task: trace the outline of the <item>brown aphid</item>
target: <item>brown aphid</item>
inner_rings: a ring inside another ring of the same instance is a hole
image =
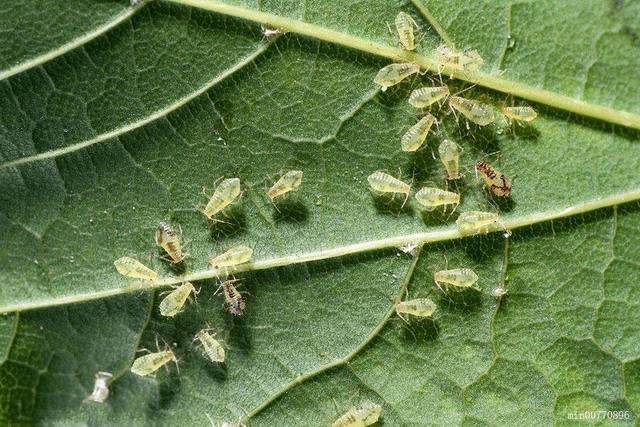
[[[477,161],[475,167],[476,173],[480,175],[484,181],[486,187],[495,195],[501,197],[509,197],[511,193],[511,183],[507,176],[489,164],[483,161]]]
[[[176,232],[168,222],[162,221],[159,225],[156,230],[155,238],[156,244],[162,247],[170,257],[172,264],[177,264],[183,261],[186,255],[182,250],[180,240]]]
[[[221,283],[220,286],[224,295],[225,300],[224,304],[224,308],[231,314],[235,316],[241,316],[245,310],[246,304],[244,299],[240,292],[236,288],[234,284],[238,280],[228,280]]]

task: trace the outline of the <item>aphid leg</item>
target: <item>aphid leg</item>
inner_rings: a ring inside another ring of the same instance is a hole
[[[211,427],[216,427],[216,424],[212,418],[208,413],[205,413],[205,415],[210,423],[211,425]]]

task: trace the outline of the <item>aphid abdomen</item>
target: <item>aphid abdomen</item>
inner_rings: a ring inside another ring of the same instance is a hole
[[[124,256],[120,258],[114,262],[114,266],[119,273],[127,277],[143,279],[153,281],[157,279],[157,273],[144,265],[138,261],[132,258]]]
[[[404,12],[399,12],[395,19],[396,30],[398,34],[398,38],[403,48],[410,51],[416,49],[415,40],[413,28],[414,22],[412,17]]]
[[[203,329],[196,334],[196,339],[200,340],[204,354],[213,362],[220,363],[224,362],[225,358],[225,352],[224,348],[221,343],[210,335],[207,331]]]
[[[223,210],[229,205],[234,202],[241,192],[240,181],[238,178],[230,178],[224,180],[220,183],[203,211],[204,215],[211,220],[217,214]]]
[[[474,233],[483,231],[488,232],[490,227],[498,223],[498,214],[489,212],[475,211],[462,212],[456,221],[456,223],[461,233],[465,234],[470,233]]]
[[[419,65],[411,63],[396,63],[385,66],[381,69],[374,78],[374,82],[380,86],[383,92],[389,87],[396,85],[406,78],[413,74],[419,73],[420,69]]]
[[[164,249],[167,254],[171,257],[172,263],[176,264],[182,262],[187,255],[182,250],[180,242],[176,232],[170,224],[164,221],[159,224],[156,230],[155,239],[156,243]]]
[[[502,107],[502,113],[507,117],[513,120],[525,122],[530,122],[534,120],[538,115],[536,111],[532,107],[524,106],[517,106],[513,107]]]
[[[401,150],[407,152],[413,152],[418,150],[423,144],[427,136],[430,129],[436,120],[434,116],[427,114],[408,130],[403,136],[401,140]]]
[[[478,161],[475,166],[477,171],[482,178],[487,188],[497,196],[504,197],[509,197],[511,192],[511,183],[507,176],[489,164],[483,161]]]
[[[478,276],[473,270],[466,268],[460,268],[458,269],[454,269],[438,271],[434,273],[434,280],[438,286],[442,283],[448,284],[458,288],[468,288],[473,286],[478,280]]]
[[[375,191],[382,193],[395,193],[408,194],[410,191],[410,185],[403,182],[381,171],[378,171],[373,173],[368,177],[368,181],[371,188]]]
[[[460,201],[460,196],[459,194],[432,187],[424,187],[416,193],[415,197],[418,202],[428,210],[432,210],[440,206],[452,204],[458,205]]]
[[[470,121],[480,126],[485,126],[495,121],[495,116],[492,108],[488,105],[477,101],[455,96],[451,96],[449,99],[450,106],[458,111]]]
[[[431,317],[435,311],[436,307],[435,303],[431,300],[427,298],[421,298],[417,299],[402,301],[397,304],[395,308],[398,314],[407,314],[412,315],[418,317]]]
[[[280,178],[267,192],[268,197],[273,201],[276,198],[284,195],[290,192],[295,191],[300,187],[302,181],[303,173],[302,171],[289,171]]]
[[[413,107],[418,108],[425,108],[440,100],[449,95],[449,90],[447,86],[442,86],[440,87],[425,87],[416,89],[411,92],[408,103],[409,102]]]
[[[151,374],[159,369],[167,363],[175,359],[173,352],[169,350],[161,351],[162,352],[153,353],[137,358],[132,365],[131,370],[135,375],[144,376]]]
[[[190,294],[196,290],[190,282],[186,282],[167,295],[159,304],[159,308],[161,315],[171,317],[175,316],[182,308],[190,295]]]

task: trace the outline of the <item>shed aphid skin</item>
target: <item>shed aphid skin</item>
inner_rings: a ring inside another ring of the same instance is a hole
[[[483,232],[488,233],[493,226],[498,226],[505,230],[505,237],[511,236],[511,232],[499,221],[499,215],[495,213],[479,211],[468,211],[460,214],[456,222],[456,223],[461,234],[473,234]]]
[[[150,269],[140,262],[130,257],[124,256],[113,262],[116,269],[121,275],[132,278],[145,279],[143,280],[155,281],[157,278],[157,273]]]
[[[288,193],[298,190],[302,182],[303,172],[294,170],[295,171],[290,171],[281,176],[279,180],[266,192],[271,201]]]
[[[536,111],[532,107],[526,106],[520,106],[506,107],[506,106],[501,108],[502,113],[509,119],[515,121],[519,123],[524,122],[530,122],[534,120],[538,115]]]
[[[492,107],[487,104],[478,101],[457,96],[451,96],[449,99],[449,104],[451,108],[459,112],[470,121],[480,126],[485,126],[494,122],[496,118]]]
[[[418,150],[423,144],[433,124],[436,123],[436,118],[432,115],[428,113],[423,117],[404,134],[401,139],[401,150],[407,152],[413,152]]]
[[[460,194],[432,187],[424,187],[415,194],[416,199],[419,204],[426,208],[427,211],[431,211],[440,206],[444,206],[446,210],[446,205],[458,205],[460,202]]]
[[[98,403],[103,403],[108,398],[109,392],[109,382],[113,376],[113,374],[106,372],[97,372],[95,375],[95,379],[93,392],[84,401],[92,401]]]
[[[475,72],[481,67],[484,62],[483,60],[477,51],[472,49],[463,51],[459,51],[455,49],[443,44],[436,49],[436,59],[440,67],[441,66],[446,66],[452,69],[467,72]]]
[[[171,264],[177,264],[183,261],[186,256],[181,247],[180,239],[172,226],[168,222],[162,221],[156,229],[155,238],[156,244],[160,246],[164,249],[171,259]]]
[[[213,220],[216,215],[222,211],[239,197],[241,193],[240,180],[237,178],[229,178],[222,181],[217,187],[213,195],[205,207],[202,212],[208,219]]]
[[[363,427],[368,426],[377,422],[380,416],[382,410],[382,406],[369,401],[365,401],[355,407],[350,408],[347,412],[338,418],[332,425],[332,427]]]
[[[264,25],[261,27],[263,36],[264,37],[268,40],[272,39],[276,37],[285,33],[283,29],[271,27]]]
[[[245,309],[246,305],[245,301],[243,297],[233,284],[238,280],[229,280],[221,283],[220,288],[221,288],[225,298],[224,307],[229,313],[235,316],[241,316]]]
[[[159,307],[160,312],[162,316],[172,317],[179,313],[186,301],[192,293],[197,295],[197,293],[193,285],[189,282],[186,282],[181,285],[172,291],[160,302]]]
[[[479,278],[475,272],[468,268],[459,268],[455,269],[451,269],[438,271],[434,272],[434,280],[439,289],[442,291],[441,283],[444,283],[458,289],[462,289],[471,288],[477,282]]]
[[[501,286],[499,286],[492,291],[492,295],[498,300],[502,300],[500,299],[507,294],[507,290]]]
[[[495,195],[501,197],[509,197],[511,193],[511,183],[508,177],[491,165],[483,161],[478,161],[475,165],[476,174],[479,174],[482,178],[486,187]]]
[[[437,307],[435,303],[430,298],[420,298],[416,299],[408,300],[398,302],[395,306],[395,310],[398,316],[404,321],[408,323],[407,319],[402,315],[408,315],[427,318],[432,317]]]
[[[416,89],[412,91],[409,97],[409,102],[413,107],[418,108],[424,108],[428,107],[434,103],[437,102],[446,97],[450,94],[448,86],[438,86],[436,87],[424,87]]]
[[[417,25],[414,20],[410,15],[402,11],[398,13],[395,19],[395,24],[398,38],[402,47],[406,50],[411,51],[416,48],[414,32],[414,26],[417,27]]]
[[[136,358],[130,370],[135,374],[141,376],[146,376],[153,373],[171,361],[178,362],[172,350],[168,348],[165,350],[149,354]]]
[[[367,179],[371,189],[379,193],[393,193],[395,197],[395,193],[405,194],[405,199],[403,207],[410,193],[411,187],[410,185],[381,171],[376,171],[370,175]]]
[[[459,165],[459,159],[464,150],[456,143],[446,138],[438,147],[439,156],[446,170],[448,180],[456,180],[461,177]]]
[[[231,248],[225,252],[210,259],[210,264],[214,269],[219,269],[236,266],[250,261],[253,253],[252,248],[243,245],[239,245]]]
[[[217,340],[208,332],[211,329],[203,329],[195,334],[194,341],[198,340],[202,346],[202,350],[205,356],[211,361],[215,363],[223,363],[225,359],[225,352],[224,348],[221,343]]]
[[[373,81],[380,86],[382,91],[386,91],[388,87],[396,85],[406,78],[412,75],[420,72],[420,66],[413,63],[395,63],[386,66],[379,70]]]

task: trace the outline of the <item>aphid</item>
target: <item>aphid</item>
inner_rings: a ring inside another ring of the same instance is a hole
[[[401,139],[401,150],[407,152],[413,152],[418,150],[423,144],[432,125],[436,122],[436,118],[432,114],[427,114],[422,118],[403,135]]]
[[[352,407],[332,424],[332,427],[361,427],[368,426],[378,421],[382,410],[382,406],[366,400],[356,407]]]
[[[463,234],[472,234],[482,232],[488,233],[494,225],[501,226],[505,231],[505,236],[509,236],[511,233],[504,225],[499,222],[499,217],[497,213],[478,211],[470,211],[461,213],[456,221],[460,232]]]
[[[223,210],[237,199],[241,192],[240,181],[238,178],[230,178],[222,181],[217,187],[213,195],[205,207],[202,212],[208,219],[213,220],[213,217]]]
[[[430,212],[440,206],[445,206],[451,204],[458,205],[460,202],[460,194],[455,193],[432,187],[424,187],[415,194],[416,200]]]
[[[156,229],[155,238],[156,244],[162,247],[170,257],[172,264],[177,264],[183,261],[186,255],[182,250],[179,237],[173,228],[169,223],[162,221]]]
[[[224,304],[224,308],[231,314],[235,316],[241,316],[243,313],[246,305],[244,299],[240,293],[233,284],[237,280],[229,280],[224,282],[220,286],[223,291],[225,300]]]
[[[494,112],[490,106],[481,102],[457,96],[451,96],[449,99],[449,105],[454,109],[458,111],[470,121],[480,126],[485,126],[495,121],[495,116]]]
[[[286,194],[292,191],[296,191],[300,186],[302,181],[303,173],[302,171],[289,171],[282,176],[267,192],[268,197],[273,201],[276,198]]]
[[[166,350],[148,354],[137,358],[133,363],[131,370],[135,375],[144,376],[151,374],[159,369],[170,361],[178,362],[174,354],[168,347]]]
[[[243,245],[239,245],[231,248],[222,254],[221,254],[210,259],[210,263],[213,268],[218,269],[239,265],[247,262],[251,259],[253,252],[252,248]]]
[[[436,304],[431,300],[427,298],[417,298],[419,299],[408,300],[402,301],[397,303],[395,307],[396,312],[401,319],[407,322],[403,314],[406,314],[418,317],[431,317],[436,309]]]
[[[412,91],[409,97],[409,102],[413,107],[418,108],[425,108],[438,101],[446,97],[450,94],[449,90],[447,86],[440,86],[436,87],[424,87],[416,89]]]
[[[459,159],[463,151],[463,149],[456,143],[446,138],[440,145],[438,149],[439,155],[447,173],[447,179],[451,180],[455,180],[461,177],[459,170]]]
[[[219,363],[223,363],[225,359],[225,352],[224,348],[221,343],[217,340],[210,334],[209,335],[208,329],[201,329],[195,336],[194,341],[199,340],[202,346],[203,353],[213,362]]]
[[[171,317],[175,316],[182,308],[192,292],[195,294],[197,293],[193,285],[189,282],[186,282],[172,291],[160,302],[159,307],[161,315]]]
[[[399,12],[395,19],[395,24],[399,41],[404,49],[410,51],[414,50],[416,46],[414,34],[413,30],[415,25],[417,28],[417,25],[412,17],[408,14],[404,12]]]
[[[473,286],[478,280],[477,274],[472,270],[468,268],[458,268],[454,269],[437,271],[434,274],[434,280],[439,289],[442,290],[441,283],[445,283],[460,289],[469,288]]]
[[[108,372],[97,372],[95,376],[94,388],[92,394],[87,397],[84,401],[91,401],[99,403],[103,403],[107,399],[109,394],[109,390],[108,385],[109,381],[114,375]]]
[[[517,122],[530,122],[534,120],[537,116],[537,112],[531,107],[525,106],[517,106],[513,107],[502,107],[501,109],[503,114],[508,118]]]
[[[511,183],[507,176],[489,164],[483,161],[477,161],[475,167],[476,171],[483,179],[486,187],[495,195],[501,197],[509,197],[511,192]]]
[[[155,281],[157,278],[157,273],[135,259],[126,256],[120,258],[113,263],[115,267],[119,273],[127,277],[143,279],[151,281]]]
[[[262,25],[264,26],[260,27],[262,28],[262,33],[265,38],[269,40],[274,38],[285,33],[285,31],[279,28],[274,28]]]
[[[507,294],[507,290],[501,286],[499,286],[492,291],[492,295],[497,299],[500,300],[503,296]]]
[[[395,193],[405,194],[405,204],[409,195],[411,186],[408,184],[381,171],[376,171],[367,178],[369,184],[372,190],[382,193]]]
[[[476,50],[472,50],[458,51],[445,45],[440,45],[436,50],[436,58],[439,65],[443,66],[447,66],[453,69],[468,72],[475,72],[481,67],[484,61]]]
[[[395,63],[386,66],[379,70],[373,81],[380,86],[382,91],[386,91],[388,87],[396,85],[409,76],[418,73],[420,70],[420,66],[413,63]]]

